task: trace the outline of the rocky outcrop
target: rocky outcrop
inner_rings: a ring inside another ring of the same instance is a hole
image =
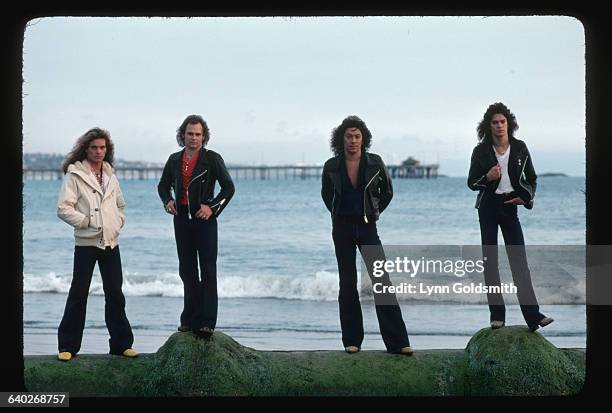
[[[584,358],[581,363],[573,352],[558,349],[538,333],[533,333],[527,327],[511,326],[495,330],[487,329],[480,330],[469,342],[466,349],[468,354],[467,377],[468,388],[466,393],[473,395],[569,395],[579,393],[584,381]]]

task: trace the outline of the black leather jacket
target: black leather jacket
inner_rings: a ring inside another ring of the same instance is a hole
[[[228,204],[235,191],[234,185],[221,156],[217,153],[202,147],[198,160],[191,177],[188,187],[188,206],[190,217],[193,218],[200,207],[200,204],[209,205],[216,218]],[[182,188],[182,176],[181,169],[183,150],[170,155],[165,165],[158,187],[158,193],[164,205],[173,199],[179,199]],[[218,195],[214,198],[215,181],[219,182],[221,189]],[[174,198],[172,196],[172,188],[174,192]]]
[[[524,202],[524,207],[532,210],[537,184],[537,178],[527,146],[523,141],[509,137],[510,151],[508,163],[508,173],[513,188],[518,195]],[[470,189],[479,191],[476,202],[475,207],[479,208],[483,198],[486,194],[493,193],[498,187],[500,180],[488,182],[485,176],[490,169],[498,163],[491,143],[481,143],[474,148],[471,158],[471,162],[467,180],[467,184]]]
[[[393,190],[390,176],[389,176],[385,165],[380,156],[376,154],[364,152],[365,168],[364,209],[364,223],[374,222],[378,220],[379,216],[389,204],[393,196]],[[344,157],[340,155],[327,160],[323,168],[322,177],[322,184],[321,195],[328,210],[331,212],[332,218],[336,216],[340,206],[340,199],[342,192],[342,180],[340,176],[340,162],[344,162]]]

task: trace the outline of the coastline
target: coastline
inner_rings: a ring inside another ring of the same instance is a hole
[[[217,329],[226,333],[245,346],[262,351],[278,351],[343,350],[339,322],[337,302],[330,302],[265,298],[221,298],[219,302],[219,315]],[[414,350],[451,349],[464,349],[472,336],[481,328],[488,326],[488,307],[484,305],[414,304],[402,304],[402,312]],[[176,330],[183,298],[151,296],[139,297],[127,297],[126,311],[132,327],[134,336],[134,349],[142,353],[155,353]],[[66,293],[25,293],[24,298],[24,355],[55,355],[57,351],[57,329],[64,309]],[[539,332],[558,348],[586,348],[586,316],[584,306],[559,305],[542,307],[557,321]],[[80,354],[108,354],[108,333],[104,321],[104,296],[89,294],[86,322]],[[375,351],[384,349],[373,304],[367,301],[362,301],[365,335],[362,349]],[[520,309],[513,305],[507,305],[507,325],[524,325]],[[452,312],[453,320],[447,319]]]

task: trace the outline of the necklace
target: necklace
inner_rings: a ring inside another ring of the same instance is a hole
[[[185,163],[184,168],[185,166],[185,172],[188,172],[189,168],[189,163],[192,159],[198,153],[191,153],[185,152]]]
[[[499,156],[503,156],[506,152],[509,146],[508,144],[503,150],[499,150],[497,146],[494,146],[495,150],[495,151]]]
[[[98,172],[92,168],[91,169],[91,170],[94,175],[100,186],[101,188],[103,185],[103,175],[101,171],[99,172]]]

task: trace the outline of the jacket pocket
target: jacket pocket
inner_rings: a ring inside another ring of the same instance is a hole
[[[93,239],[98,237],[100,233],[101,232],[97,230],[97,227],[95,228],[91,226],[91,223],[89,226],[81,229],[75,229],[75,235],[77,238],[86,239]]]
[[[107,231],[104,236],[107,241],[113,241],[117,239],[119,235],[119,231],[117,226],[113,226],[112,228],[108,228]]]
[[[79,226],[78,225],[77,229],[83,229],[88,228],[91,221],[90,217],[89,215],[85,215],[83,220]]]
[[[100,218],[99,219],[100,212],[98,207],[94,207],[90,209],[89,214],[89,223],[88,227],[97,230],[99,226]]]
[[[107,223],[104,229],[108,233],[104,235],[109,241],[116,239],[119,235],[120,230],[122,226],[122,221],[119,209],[116,205],[114,198],[110,198],[109,202],[113,201],[110,210],[105,216]]]

